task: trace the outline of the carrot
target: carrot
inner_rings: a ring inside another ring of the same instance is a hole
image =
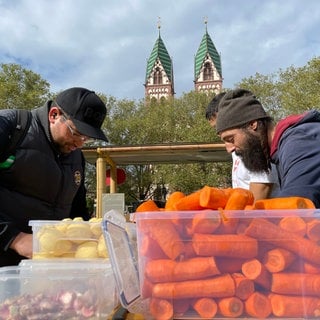
[[[139,247],[139,254],[142,256],[147,257],[151,259],[159,259],[167,257],[159,245],[157,241],[156,241],[146,234],[144,234],[141,240],[141,243]]]
[[[158,244],[162,250],[170,259],[175,260],[179,256],[183,254],[185,250],[184,248],[184,244],[181,239],[178,233],[173,224],[170,220],[166,219],[153,219],[148,222],[148,224],[143,223],[143,227],[148,229],[150,235]],[[145,223],[148,220],[144,220]]]
[[[192,306],[195,311],[199,314],[201,318],[212,318],[216,315],[218,308],[217,304],[214,299],[210,298],[207,298],[203,297],[205,298],[200,298],[196,299],[192,302]]]
[[[234,188],[230,195],[226,204],[224,208],[224,210],[242,210],[248,205],[252,205],[254,201],[253,193],[249,190],[248,190],[241,188]]]
[[[192,241],[194,249],[197,255],[204,256],[220,256],[229,257],[248,258],[252,258],[257,255],[258,247],[258,243],[255,239],[248,237],[244,235],[228,234],[203,234],[197,233],[192,236]]]
[[[314,274],[320,274],[320,266],[316,266],[310,263],[304,261],[303,264],[303,268],[305,273]]]
[[[222,273],[232,273],[241,272],[242,265],[247,259],[236,258],[228,257],[215,257],[216,263],[218,267],[218,268],[221,272]]]
[[[280,227],[265,219],[261,218],[254,218],[246,230],[245,234],[254,238],[263,240],[273,244],[278,247],[281,247],[288,250],[310,262],[315,264],[320,265],[320,246],[310,240],[297,235],[295,233],[281,229]]]
[[[311,221],[307,222],[307,229],[306,233],[308,238],[313,241],[319,241],[320,239],[320,220],[316,219],[312,219]]]
[[[271,275],[269,272],[259,260],[255,259],[251,259],[246,262],[242,265],[242,273],[249,279],[253,280],[253,281],[261,286],[266,289],[270,289],[271,283]]]
[[[284,318],[308,318],[310,317],[315,318],[319,318],[320,314],[320,299],[316,297],[300,296],[281,295],[273,293],[269,295],[269,299],[271,304],[272,312],[275,316]]]
[[[301,237],[305,236],[307,228],[306,222],[300,217],[298,216],[286,216],[288,217],[284,217],[280,220],[278,225],[283,229],[289,231],[296,233],[298,235],[303,236]]]
[[[314,204],[310,199],[302,197],[294,196],[292,197],[274,198],[262,199],[255,201],[254,205],[254,209],[262,209],[266,210],[281,209],[315,209],[315,205]]]
[[[234,296],[235,292],[235,286],[234,281],[230,274],[225,274],[223,275],[219,275],[212,278],[203,279],[199,280],[191,280],[178,282],[174,282],[158,283],[153,286],[152,295],[154,297],[166,299],[177,299],[194,298],[207,297],[218,298],[223,297]]]
[[[183,211],[186,210],[199,210],[203,209],[200,204],[200,190],[193,192],[178,200],[174,205],[174,209],[177,210]]]
[[[235,282],[235,296],[241,299],[241,300],[245,300],[253,293],[255,289],[254,282],[246,277],[241,273],[233,273],[231,275]]]
[[[243,312],[244,308],[244,304],[239,298],[235,297],[228,297],[226,298],[222,298],[218,300],[218,311],[222,316],[230,318],[235,318],[241,316]]]
[[[182,198],[184,198],[186,196],[183,192],[179,191],[174,191],[176,192],[173,192],[169,195],[165,204],[165,211],[169,211],[176,210],[175,207],[175,203]]]
[[[157,205],[153,200],[149,200],[142,202],[136,209],[135,211],[138,212],[157,211],[160,211],[160,209]]]
[[[247,314],[253,317],[258,318],[267,318],[272,312],[271,304],[268,297],[265,295],[257,291],[255,291],[255,292],[251,294],[247,300],[245,302],[245,310]]]
[[[236,231],[238,227],[239,219],[237,215],[238,214],[233,211],[224,211],[224,210],[220,208],[219,211],[221,218],[221,223],[216,233],[223,234],[227,234],[236,233]]]
[[[272,274],[272,281],[271,290],[273,293],[284,294],[307,296],[320,296],[320,275],[316,274],[296,273],[283,272],[281,273],[276,273]]]
[[[274,249],[267,251],[263,258],[263,263],[265,267],[266,267],[268,271],[273,273],[276,272],[280,272],[287,269],[293,262],[296,258],[296,256],[291,252],[285,249],[279,248],[274,248]]]
[[[187,234],[191,236],[195,233],[212,233],[220,226],[221,220],[220,216],[217,212],[210,211],[205,210],[198,213],[195,213],[192,219],[186,224],[186,228]]]
[[[180,281],[198,279],[204,278],[220,274],[215,262],[214,257],[197,257],[179,262],[167,259],[153,260],[147,262],[145,268],[145,276],[153,282],[163,282]]]
[[[151,315],[157,320],[167,320],[172,319],[173,315],[173,308],[172,304],[168,301],[163,299],[159,299],[153,298],[150,301],[149,307]]]
[[[205,186],[200,190],[200,203],[201,207],[211,209],[217,209],[221,207],[225,207],[226,204],[228,199],[227,194],[221,189],[213,187]]]

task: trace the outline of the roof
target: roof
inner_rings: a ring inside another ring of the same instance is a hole
[[[221,59],[219,53],[218,53],[214,44],[210,36],[206,30],[199,47],[195,57],[195,79],[198,78],[200,71],[207,53],[208,53],[214,64],[220,76],[222,77]]]
[[[170,81],[172,81],[172,61],[167,50],[163,41],[161,37],[159,32],[159,36],[158,39],[157,39],[152,51],[147,63],[146,78],[146,80],[149,76],[154,66],[156,61],[159,59],[166,73],[166,74]]]
[[[192,143],[186,143],[184,144],[168,144],[146,145],[127,145],[125,146],[117,145],[99,148],[92,147],[84,148],[82,149],[85,157],[88,162],[95,164],[98,157],[101,156],[105,158],[118,166],[122,166],[138,164],[165,164],[211,162],[226,162],[231,161],[231,156],[226,151],[224,144]]]

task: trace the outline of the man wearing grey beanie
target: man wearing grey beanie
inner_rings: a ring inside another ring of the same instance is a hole
[[[299,115],[291,115],[275,124],[267,114],[259,101],[250,91],[243,89],[236,89],[227,93],[220,102],[216,125],[217,132],[225,143],[228,152],[234,152],[241,157],[247,169],[254,172],[268,172],[272,162],[276,165],[279,181],[278,197],[299,196],[311,199],[317,208],[320,208],[320,167],[319,163],[320,145],[320,112],[312,110]]]

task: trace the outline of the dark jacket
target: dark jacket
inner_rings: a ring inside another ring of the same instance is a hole
[[[291,116],[279,122],[276,127],[271,149],[272,161],[276,164],[279,177],[280,189],[277,196],[299,196],[308,198],[312,200],[317,208],[320,208],[320,112],[313,110],[300,115]]]
[[[18,255],[8,248],[15,236],[20,232],[32,233],[28,225],[30,220],[58,220],[68,217],[81,216],[88,220],[85,196],[84,177],[84,157],[80,149],[66,155],[60,154],[53,143],[49,130],[48,113],[51,102],[48,102],[45,106],[32,111],[32,121],[26,137],[16,151],[16,160],[9,169],[0,169],[0,265],[14,264],[22,257],[16,257],[17,261],[13,257]],[[16,120],[16,114],[14,110],[0,110],[0,116],[5,115],[5,122],[0,117],[0,134],[9,137]],[[1,141],[4,148],[8,141]],[[10,256],[7,262],[5,256]]]

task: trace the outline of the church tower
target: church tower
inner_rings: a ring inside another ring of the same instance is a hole
[[[160,22],[158,22],[159,35],[156,41],[150,56],[147,62],[146,77],[144,87],[145,85],[145,98],[151,100],[155,100],[159,101],[162,99],[166,99],[174,96],[175,92],[174,91],[173,68],[172,61],[170,57],[163,41],[160,34]]]
[[[214,44],[209,35],[207,31],[207,20],[205,20],[206,30],[199,47],[197,52],[195,56],[194,67],[194,76],[195,90],[198,92],[213,93],[217,93],[221,92],[223,79],[222,76],[221,59],[219,54],[216,49]]]

